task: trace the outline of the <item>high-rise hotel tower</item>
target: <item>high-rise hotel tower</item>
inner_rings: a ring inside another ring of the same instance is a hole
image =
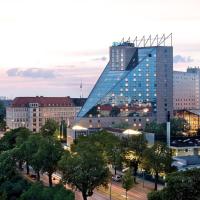
[[[167,119],[167,114],[169,111],[172,115],[173,109],[173,59],[172,34],[166,37],[163,35],[160,39],[157,35],[154,39],[149,36],[148,40],[144,37],[139,41],[136,36],[135,41],[123,41],[119,43],[114,43],[110,48],[110,60],[92,90],[85,104],[80,111],[78,115],[78,124],[87,127],[109,127],[124,123],[129,123],[134,129],[142,129],[146,123],[155,120],[159,123],[165,122]]]

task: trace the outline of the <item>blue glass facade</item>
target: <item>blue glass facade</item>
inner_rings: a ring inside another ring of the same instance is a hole
[[[162,123],[166,121],[167,112],[173,113],[173,105],[172,101],[173,91],[173,81],[172,77],[173,69],[173,48],[170,46],[135,47],[133,43],[124,43],[126,44],[121,44],[110,47],[110,60],[91,92],[85,104],[79,112],[77,121],[80,125],[92,127],[107,127],[116,124],[127,122],[134,128],[140,129],[152,120],[156,120],[158,123]]]
[[[140,48],[135,51],[136,48],[133,48],[134,52],[133,56],[134,57],[130,58],[129,64],[122,69],[116,68],[111,67],[111,61],[109,62],[101,76],[97,82],[94,88],[89,96],[87,101],[82,109],[79,114],[79,117],[112,117],[126,116],[130,117],[135,116],[153,116],[156,112],[156,48],[150,47],[152,48]],[[134,58],[137,63],[133,62]]]

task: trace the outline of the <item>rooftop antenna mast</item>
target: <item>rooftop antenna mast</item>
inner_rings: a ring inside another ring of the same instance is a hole
[[[80,98],[83,98],[83,88],[82,81],[81,79],[80,88]]]

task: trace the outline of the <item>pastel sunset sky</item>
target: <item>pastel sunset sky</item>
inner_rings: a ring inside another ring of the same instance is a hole
[[[82,79],[83,85],[83,94],[86,98],[97,79],[108,61],[108,50],[113,41],[119,41],[123,38],[130,38],[139,37],[166,33],[167,34],[173,33],[174,59],[174,70],[184,70],[189,66],[200,66],[200,0],[0,0],[0,96],[6,96],[13,98],[17,96],[34,96],[38,95],[49,96],[66,96],[79,97],[80,93],[79,85]]]

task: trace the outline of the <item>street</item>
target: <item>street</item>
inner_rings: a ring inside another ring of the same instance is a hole
[[[152,191],[154,187],[154,183],[144,180],[144,188],[142,179],[137,178],[137,181],[138,183],[134,185],[132,189],[128,191],[128,199],[131,200],[147,200],[147,194],[151,191]],[[111,199],[114,200],[124,200],[125,198],[125,190],[122,188],[121,183],[118,183],[113,181],[112,183],[111,192]],[[106,188],[101,187],[95,190],[94,191],[94,195],[93,193],[92,197],[89,197],[88,200],[110,200],[110,184],[109,184],[108,188],[104,189]],[[42,181],[44,185],[48,186],[48,176],[44,173],[45,174],[41,175],[41,181]],[[75,200],[83,200],[81,192],[72,190],[75,192]],[[59,176],[53,175],[54,178],[53,183],[54,185],[59,183],[60,179]],[[26,172],[24,170],[22,173],[24,177],[25,177],[34,182],[36,181],[34,180],[33,180],[28,176],[24,173]],[[71,187],[67,185],[66,186],[67,189],[71,189]],[[164,186],[159,185],[158,188],[159,189],[160,189]],[[34,173],[33,172],[31,168],[30,173]]]

